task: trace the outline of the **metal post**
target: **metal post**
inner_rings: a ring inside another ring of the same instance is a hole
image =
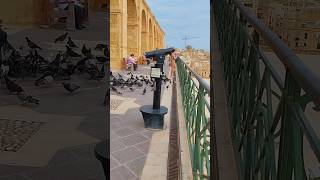
[[[153,103],[153,109],[158,109],[160,108],[160,104],[161,90],[161,78],[155,78],[156,86],[156,88],[154,92]],[[163,64],[157,63],[155,65],[156,68],[161,68],[162,71],[162,68]]]

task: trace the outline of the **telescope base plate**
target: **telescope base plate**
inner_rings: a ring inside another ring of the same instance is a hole
[[[151,105],[145,105],[140,108],[140,113],[141,111],[144,121],[144,127],[146,128],[159,129],[163,129],[164,121],[164,115],[167,114],[168,110],[166,107],[162,106],[158,109],[153,109],[153,106]]]

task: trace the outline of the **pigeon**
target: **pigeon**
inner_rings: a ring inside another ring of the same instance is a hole
[[[118,72],[119,79],[123,79],[122,75],[119,73]]]
[[[105,68],[103,64],[100,71],[100,74],[101,78],[105,77]]]
[[[11,80],[6,76],[3,78],[5,78],[6,86],[10,93],[19,92],[19,91],[23,91],[23,89],[17,84],[13,81]]]
[[[7,41],[5,44],[5,49],[10,50],[15,50],[15,48]]]
[[[46,63],[50,63],[46,60],[45,59],[45,58],[38,54],[37,50],[35,50],[34,55],[34,56],[36,59]]]
[[[113,86],[111,86],[112,90],[118,93],[118,94],[122,94],[118,89]]]
[[[17,95],[18,99],[20,99],[22,101],[22,105],[31,104],[39,105],[39,100],[35,98],[30,95],[26,94],[25,91],[21,90],[23,91],[19,91]]]
[[[109,96],[110,92],[110,90],[109,88],[106,92],[104,99],[103,106],[106,106],[110,99],[110,94]]]
[[[42,50],[42,48],[37,45],[33,42],[27,37],[25,37],[26,40],[28,44],[28,47],[31,49],[37,49]]]
[[[86,44],[83,44],[82,50],[81,51],[84,56],[88,56],[87,55],[89,51],[89,49],[87,49]]]
[[[63,42],[65,40],[69,33],[68,32],[64,34],[59,36],[59,37],[56,38],[54,42],[56,43],[60,41]]]
[[[117,89],[113,86],[111,86],[111,87],[113,91],[117,91]]]
[[[142,95],[145,95],[146,91],[146,88],[144,88]]]
[[[44,85],[51,83],[54,79],[52,75],[50,74],[45,74],[45,75],[36,80],[35,81],[35,86],[39,86]]]
[[[70,92],[71,93],[72,93],[78,89],[80,88],[80,86],[72,83],[68,83],[64,82],[62,84],[66,90]]]
[[[144,84],[140,81],[137,81],[136,85],[137,83],[137,86],[142,87],[143,85]]]
[[[71,37],[68,37],[68,39],[67,44],[72,48],[78,48],[78,46],[72,41]]]
[[[96,56],[96,58],[99,62],[104,63],[108,61],[108,58],[101,56]]]
[[[110,52],[108,48],[106,46],[106,49],[105,47],[103,52],[105,56],[106,57],[108,57],[106,58],[110,57]]]
[[[86,57],[90,59],[94,59],[94,57],[92,53],[91,52],[91,48],[89,48],[87,52]]]
[[[320,112],[320,107],[318,106],[314,106],[313,109],[314,111],[319,112]]]
[[[107,46],[106,44],[97,44],[95,48],[95,50],[102,50],[108,47]]]
[[[66,52],[69,56],[74,57],[81,57],[81,55],[75,52],[71,49],[72,48],[67,45],[66,46],[67,50]]]
[[[49,64],[53,64],[58,65],[60,62],[62,58],[62,52],[60,51],[56,54],[55,59]]]

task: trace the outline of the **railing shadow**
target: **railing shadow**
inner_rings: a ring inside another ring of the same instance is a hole
[[[311,120],[318,119],[314,116],[309,117],[310,111],[320,111],[320,81],[286,45],[267,27],[241,3],[237,0],[214,0],[213,4],[218,36],[218,42],[221,55],[222,69],[225,80],[228,107],[229,107],[232,135],[235,152],[238,160],[238,170],[240,179],[307,179],[308,168],[320,163],[320,143],[315,128],[311,124]],[[279,60],[275,62],[267,55],[261,45],[263,41],[269,47]],[[313,108],[308,108],[313,103]]]

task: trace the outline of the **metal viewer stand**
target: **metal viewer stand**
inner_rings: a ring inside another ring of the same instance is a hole
[[[163,73],[163,66],[165,58],[166,55],[170,54],[175,50],[172,48],[168,48],[166,49],[161,49],[153,51],[147,52],[145,53],[145,57],[148,58],[155,58],[156,62],[155,66],[151,68],[151,72],[150,76],[154,78],[155,78],[156,88],[154,92],[153,103],[153,105],[148,105],[142,106],[140,109],[140,113],[141,111],[144,121],[144,127],[147,128],[159,129],[163,129],[164,120],[164,116],[168,111],[167,107],[161,106],[160,107],[161,89],[162,77],[161,77]]]

